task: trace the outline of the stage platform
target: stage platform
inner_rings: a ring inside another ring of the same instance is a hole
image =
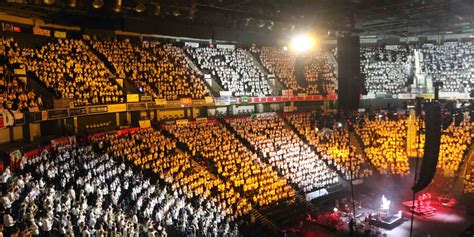
[[[415,206],[414,210],[413,209],[413,201],[405,201],[407,202],[403,202],[403,206],[404,206],[410,211],[414,211],[414,213],[421,216],[433,216],[436,212],[437,209],[431,206],[418,206],[415,201]]]
[[[399,226],[403,223],[402,216],[400,216],[396,214],[397,215],[392,215],[387,217],[381,218],[375,218],[373,216],[370,220],[371,225],[372,225],[389,230],[391,230]]]

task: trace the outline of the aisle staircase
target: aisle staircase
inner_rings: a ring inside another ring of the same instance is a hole
[[[304,194],[300,191],[298,191],[296,195],[294,200],[288,200],[280,203],[271,207],[267,207],[260,209],[261,213],[269,219],[273,223],[281,229],[283,229],[295,226],[297,221],[304,219],[308,213],[313,215],[319,212],[319,208],[310,202],[305,199]],[[237,133],[232,126],[223,119],[219,117],[218,121],[225,126],[226,129],[235,135],[235,137],[251,151],[258,155],[262,161],[272,166],[262,159],[261,153],[256,150],[255,147],[250,144],[250,142]],[[276,169],[272,169],[281,177],[283,177],[282,173]],[[295,184],[289,183],[295,190],[299,190]]]
[[[262,232],[260,236],[272,236],[279,235],[283,232],[279,227],[265,216],[260,213],[259,210],[254,209],[251,214],[253,217],[265,227],[263,230],[258,230]],[[198,165],[203,168],[207,169],[210,173],[219,178],[223,180],[227,180],[219,174],[216,169],[210,168],[209,164],[203,164],[206,163],[202,158],[201,152],[197,152],[196,156],[192,156],[193,160],[193,164]],[[163,135],[177,141],[177,148],[183,151],[187,152],[191,154],[191,150],[187,144],[180,141],[175,135],[165,129],[161,129],[158,124],[155,128],[161,131]],[[242,196],[244,196],[243,189],[235,189],[240,192]],[[265,232],[271,232],[271,235],[266,235]]]
[[[205,85],[214,97],[219,97],[220,95],[220,91],[224,91],[224,90],[217,82],[214,77],[211,76],[210,81],[211,79],[211,83],[208,83],[204,77],[205,74],[197,65],[192,59],[190,55],[189,56],[185,49],[184,51],[183,49],[183,53],[185,57],[185,58],[192,69],[196,71],[198,75],[200,75]]]
[[[461,190],[461,194],[464,190],[464,182],[467,172],[470,172],[469,167],[472,161],[474,161],[474,144],[471,144],[469,151],[468,151],[464,157],[463,162],[458,171],[456,174],[454,182],[454,189],[457,195],[459,191],[460,190]]]
[[[314,153],[318,155],[318,157],[323,157],[321,153],[320,155],[320,152],[318,152],[316,147],[310,143],[306,137],[298,131],[298,129],[285,117],[280,117],[284,122],[286,126],[290,128],[303,142],[309,146]],[[326,160],[322,159],[327,166],[336,171],[340,179],[341,180],[345,180],[345,179],[341,177],[344,177],[344,173],[343,175],[334,165],[328,163]]]
[[[272,95],[277,96],[281,95],[281,91],[286,89],[285,87],[275,76],[271,81],[269,77],[270,73],[262,64],[260,60],[257,55],[254,54],[249,51],[246,50],[245,52],[252,60],[255,65],[259,68],[261,72],[263,72],[272,90]]]
[[[46,87],[44,83],[43,83],[32,73],[27,72],[27,88],[33,90],[36,94],[41,95],[42,101],[43,101],[43,105],[42,109],[53,109],[54,101],[54,99],[59,99],[59,97],[51,90]]]
[[[115,68],[112,64],[107,58],[107,57],[95,49],[90,42],[91,41],[84,41],[84,42],[88,48],[90,53],[91,53],[103,63],[109,72],[109,79],[113,81],[114,83],[118,83],[117,82],[116,80],[118,76]],[[130,82],[128,78],[120,78],[123,79],[123,86],[121,86],[123,90],[126,94],[138,94],[140,93],[136,87]]]

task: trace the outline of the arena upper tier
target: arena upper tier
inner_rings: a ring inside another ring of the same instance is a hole
[[[330,48],[318,49],[303,56],[304,83],[296,80],[295,66],[296,54],[281,47],[267,46],[261,47],[253,46],[248,49],[231,47],[223,48],[201,45],[194,47],[165,43],[154,40],[141,42],[135,38],[119,40],[113,39],[88,40],[80,39],[51,39],[32,35],[30,41],[38,38],[38,43],[34,45],[23,43],[25,35],[18,35],[2,37],[0,49],[2,74],[0,78],[0,107],[9,109],[25,111],[51,107],[50,103],[46,106],[45,97],[68,99],[75,107],[105,104],[117,104],[125,102],[128,94],[133,93],[148,95],[156,99],[171,101],[187,98],[195,100],[203,99],[207,96],[218,96],[223,91],[228,91],[233,97],[257,97],[281,95],[283,90],[290,91],[294,94],[319,95],[335,94],[337,90],[337,60],[336,50]],[[424,44],[419,48],[409,45],[396,45],[361,47],[361,69],[369,94],[374,95],[406,94],[416,91],[423,93],[432,91],[432,83],[436,81],[443,82],[441,92],[468,94],[474,87],[474,44],[470,42],[446,42],[442,44]],[[31,79],[46,90],[39,90],[28,84]],[[26,75],[18,75],[18,69],[25,69]]]

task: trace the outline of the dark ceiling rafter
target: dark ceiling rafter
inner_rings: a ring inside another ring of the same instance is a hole
[[[403,34],[415,35],[419,33],[429,32],[456,31],[473,29],[474,11],[474,0],[322,0],[294,0],[290,1],[272,0],[144,0],[124,1],[123,11],[119,14],[113,13],[110,8],[114,0],[104,0],[105,4],[102,9],[92,9],[90,0],[78,0],[78,7],[74,8],[67,7],[67,0],[56,0],[56,4],[51,6],[30,4],[21,4],[0,2],[0,9],[13,14],[59,20],[58,16],[67,16],[71,15],[75,17],[88,16],[110,18],[130,17],[148,19],[158,18],[167,21],[175,21],[188,24],[204,24],[235,29],[290,32],[294,28],[318,30],[322,32],[333,31],[348,32],[353,25],[355,33],[364,34],[387,34],[395,32],[407,32]],[[145,4],[146,10],[141,13],[136,12],[135,7],[139,2]],[[156,6],[161,7],[159,16],[155,15]],[[354,24],[351,24],[350,12],[354,12]],[[180,12],[179,16],[172,14],[177,8]]]

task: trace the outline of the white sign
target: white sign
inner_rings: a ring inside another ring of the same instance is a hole
[[[324,196],[329,194],[327,190],[324,187],[323,189],[317,190],[313,192],[309,193],[306,194],[306,200],[309,201],[310,201],[316,198]]]
[[[199,47],[199,43],[193,42],[185,42],[185,46],[187,46],[193,48],[198,48]]]
[[[220,91],[220,96],[223,97],[231,97],[232,96],[232,92],[230,91]]]
[[[218,44],[217,43],[216,48],[225,49],[235,49],[235,45],[222,44]]]

